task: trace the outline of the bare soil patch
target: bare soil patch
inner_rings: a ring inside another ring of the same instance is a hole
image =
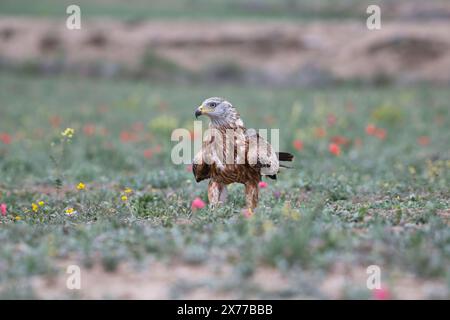
[[[141,72],[147,68],[158,68],[159,72],[174,73],[180,70],[197,73],[207,73],[213,70],[218,76],[246,72],[275,81],[296,80],[320,83],[329,80],[361,80],[374,81],[382,77],[402,82],[428,81],[442,83],[450,83],[450,22],[441,20],[417,23],[409,21],[383,23],[381,31],[369,31],[363,22],[352,21],[338,22],[327,21],[304,23],[284,21],[259,22],[253,21],[210,22],[166,21],[149,21],[131,25],[125,22],[103,19],[95,19],[84,22],[81,30],[72,31],[65,28],[65,20],[5,17],[0,19],[0,56],[5,64],[21,64],[33,61],[45,62],[47,68],[69,67],[73,73],[87,64],[107,64],[110,72],[121,67],[133,72]]]
[[[367,275],[366,269],[360,266],[351,267],[338,262],[327,274],[320,274],[309,271],[291,271],[287,274],[283,274],[279,270],[268,267],[259,267],[252,276],[243,280],[236,277],[235,269],[229,265],[221,265],[213,263],[194,265],[178,262],[174,263],[152,262],[138,269],[129,265],[123,264],[114,272],[105,271],[100,264],[96,264],[91,268],[81,268],[81,290],[67,290],[66,282],[69,275],[64,273],[65,268],[74,262],[66,261],[59,263],[61,272],[51,277],[36,276],[32,279],[31,286],[39,299],[65,299],[69,298],[88,299],[103,299],[107,298],[130,299],[239,299],[244,296],[251,299],[262,298],[274,298],[308,299],[314,297],[321,297],[327,299],[343,299],[351,297],[350,288],[358,288],[366,293],[368,298],[373,298],[372,292],[366,288]],[[390,299],[413,299],[444,298],[448,296],[448,291],[445,285],[441,282],[430,279],[424,280],[404,272],[391,272],[387,275],[382,267],[382,288],[388,290]]]

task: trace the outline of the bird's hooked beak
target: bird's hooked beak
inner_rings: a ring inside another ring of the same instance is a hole
[[[195,116],[197,120],[198,116],[209,113],[209,112],[213,110],[212,109],[203,105],[199,106],[195,111]]]

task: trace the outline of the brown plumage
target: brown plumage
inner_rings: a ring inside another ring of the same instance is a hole
[[[293,155],[283,152],[275,153],[269,143],[253,130],[247,130],[235,109],[229,102],[221,98],[210,98],[205,100],[195,113],[196,117],[200,115],[207,115],[211,120],[208,133],[202,143],[202,147],[193,160],[193,173],[197,182],[210,178],[208,189],[208,198],[211,205],[215,205],[226,201],[227,185],[233,183],[240,183],[245,185],[246,206],[251,209],[256,208],[258,201],[258,185],[263,175],[275,179],[280,167],[279,161],[293,161]]]

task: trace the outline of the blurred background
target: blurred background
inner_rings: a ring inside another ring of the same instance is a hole
[[[147,78],[155,80],[200,82],[223,81],[282,85],[321,86],[345,82],[382,85],[396,83],[404,84],[429,82],[449,84],[450,78],[450,3],[446,1],[393,0],[375,1],[345,0],[336,1],[326,0],[254,0],[208,1],[204,0],[156,1],[131,0],[127,2],[112,0],[51,1],[2,0],[0,4],[0,69],[18,72],[44,74],[67,73],[110,78]],[[72,31],[65,28],[66,7],[71,4],[79,4],[82,14],[82,29]],[[382,30],[370,31],[366,28],[367,8],[369,4],[378,4],[381,8]]]

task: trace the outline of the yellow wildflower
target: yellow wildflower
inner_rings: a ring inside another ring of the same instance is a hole
[[[300,219],[301,215],[300,212],[296,211],[292,211],[291,214],[291,219],[296,221]]]
[[[128,199],[129,198],[125,195],[124,194],[121,198],[122,201],[126,202]]]
[[[19,216],[16,216],[15,219],[17,221],[19,221],[23,219]]]
[[[270,232],[274,227],[273,223],[269,220],[265,220],[267,221],[264,221],[263,225],[262,225],[264,232]]]
[[[39,208],[37,204],[33,203],[32,204],[32,210],[33,212],[37,212]]]
[[[76,188],[79,190],[84,190],[86,186],[81,181],[77,186]]]
[[[72,138],[74,134],[74,129],[70,128],[67,128],[60,134],[65,137]]]
[[[292,208],[290,202],[286,201],[282,209],[282,212],[285,217],[296,221],[300,219],[301,217],[301,213],[298,211]]]
[[[67,208],[65,211],[67,215],[74,215],[72,214],[76,213],[74,209],[75,208]]]
[[[132,193],[133,190],[129,188],[126,188],[124,191],[125,194],[129,194]]]
[[[43,206],[45,205],[44,201],[40,201],[39,200],[38,205],[42,207]]]

